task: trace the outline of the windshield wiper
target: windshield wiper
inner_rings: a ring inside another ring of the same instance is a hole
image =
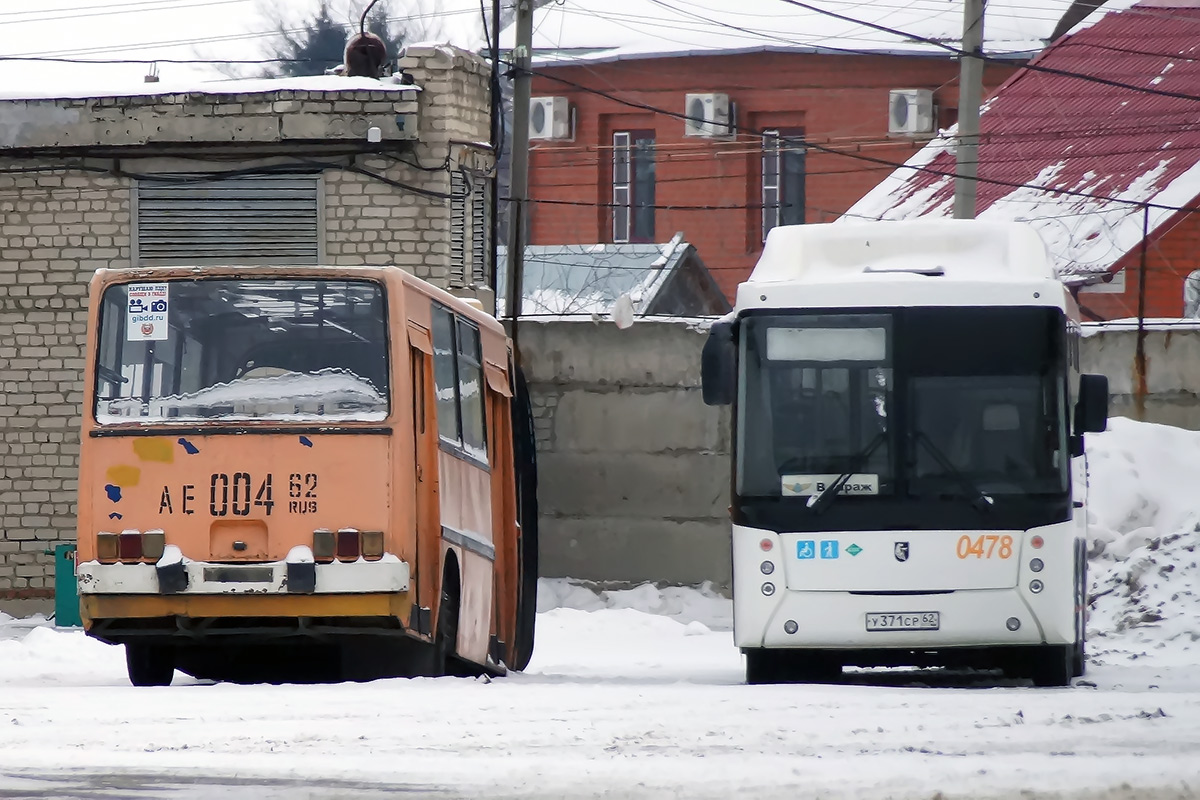
[[[807,507],[819,514],[839,495],[842,487],[854,474],[861,470],[874,452],[887,438],[886,432],[881,432],[861,451],[851,458],[849,470],[842,474],[819,494],[811,496],[807,502]]]
[[[955,480],[961,487],[965,496],[972,506],[981,512],[992,507],[994,503],[994,499],[979,489],[962,471],[958,470],[923,431],[916,430],[914,436],[915,440],[924,444],[930,453],[943,469],[944,473]]]

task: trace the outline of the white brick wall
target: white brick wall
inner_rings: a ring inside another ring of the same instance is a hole
[[[286,92],[250,95],[189,95],[93,100],[0,102],[0,123],[17,119],[32,124],[0,126],[0,599],[49,596],[53,586],[53,558],[43,553],[56,540],[73,540],[87,283],[96,268],[130,266],[132,179],[80,169],[37,170],[71,164],[100,170],[112,167],[112,158],[89,158],[82,150],[65,156],[47,150],[81,144],[121,148],[121,168],[133,173],[236,169],[299,158],[346,164],[347,142],[363,142],[368,125],[394,125],[397,114],[419,125],[412,148],[401,157],[426,166],[445,162],[490,167],[490,155],[466,144],[487,141],[489,133],[488,67],[475,55],[436,48],[411,48],[402,64],[422,89],[414,103],[409,92],[400,101],[394,92]],[[324,171],[325,262],[332,265],[396,264],[444,286],[449,274],[448,204],[342,168]],[[388,156],[359,156],[359,166],[399,183],[439,193],[449,192],[449,173],[416,169]],[[220,167],[179,158],[197,145],[222,146]],[[343,147],[340,153],[312,147],[312,138]],[[57,113],[59,122],[37,126]],[[75,122],[60,122],[66,112]],[[242,160],[228,159],[244,150]]]

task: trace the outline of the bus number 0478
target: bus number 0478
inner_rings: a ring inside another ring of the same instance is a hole
[[[983,534],[974,537],[967,535],[962,536],[957,540],[956,551],[957,558],[965,560],[972,557],[980,559],[997,557],[1001,559],[1009,559],[1013,553],[1013,537],[1009,535]]]

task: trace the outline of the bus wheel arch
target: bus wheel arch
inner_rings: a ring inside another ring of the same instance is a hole
[[[438,670],[439,674],[446,674],[448,660],[455,656],[457,651],[457,640],[461,607],[461,568],[458,556],[453,548],[448,548],[444,557],[438,612],[435,623],[434,642]]]

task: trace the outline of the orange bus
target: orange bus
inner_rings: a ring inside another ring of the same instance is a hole
[[[168,685],[177,669],[198,677],[239,681],[361,680],[384,676],[501,673],[524,668],[532,654],[537,565],[535,445],[528,393],[501,324],[475,306],[393,267],[175,267],[98,271],[91,283],[79,486],[77,574],[82,616],[88,635],[125,646],[129,678],[134,685]]]

